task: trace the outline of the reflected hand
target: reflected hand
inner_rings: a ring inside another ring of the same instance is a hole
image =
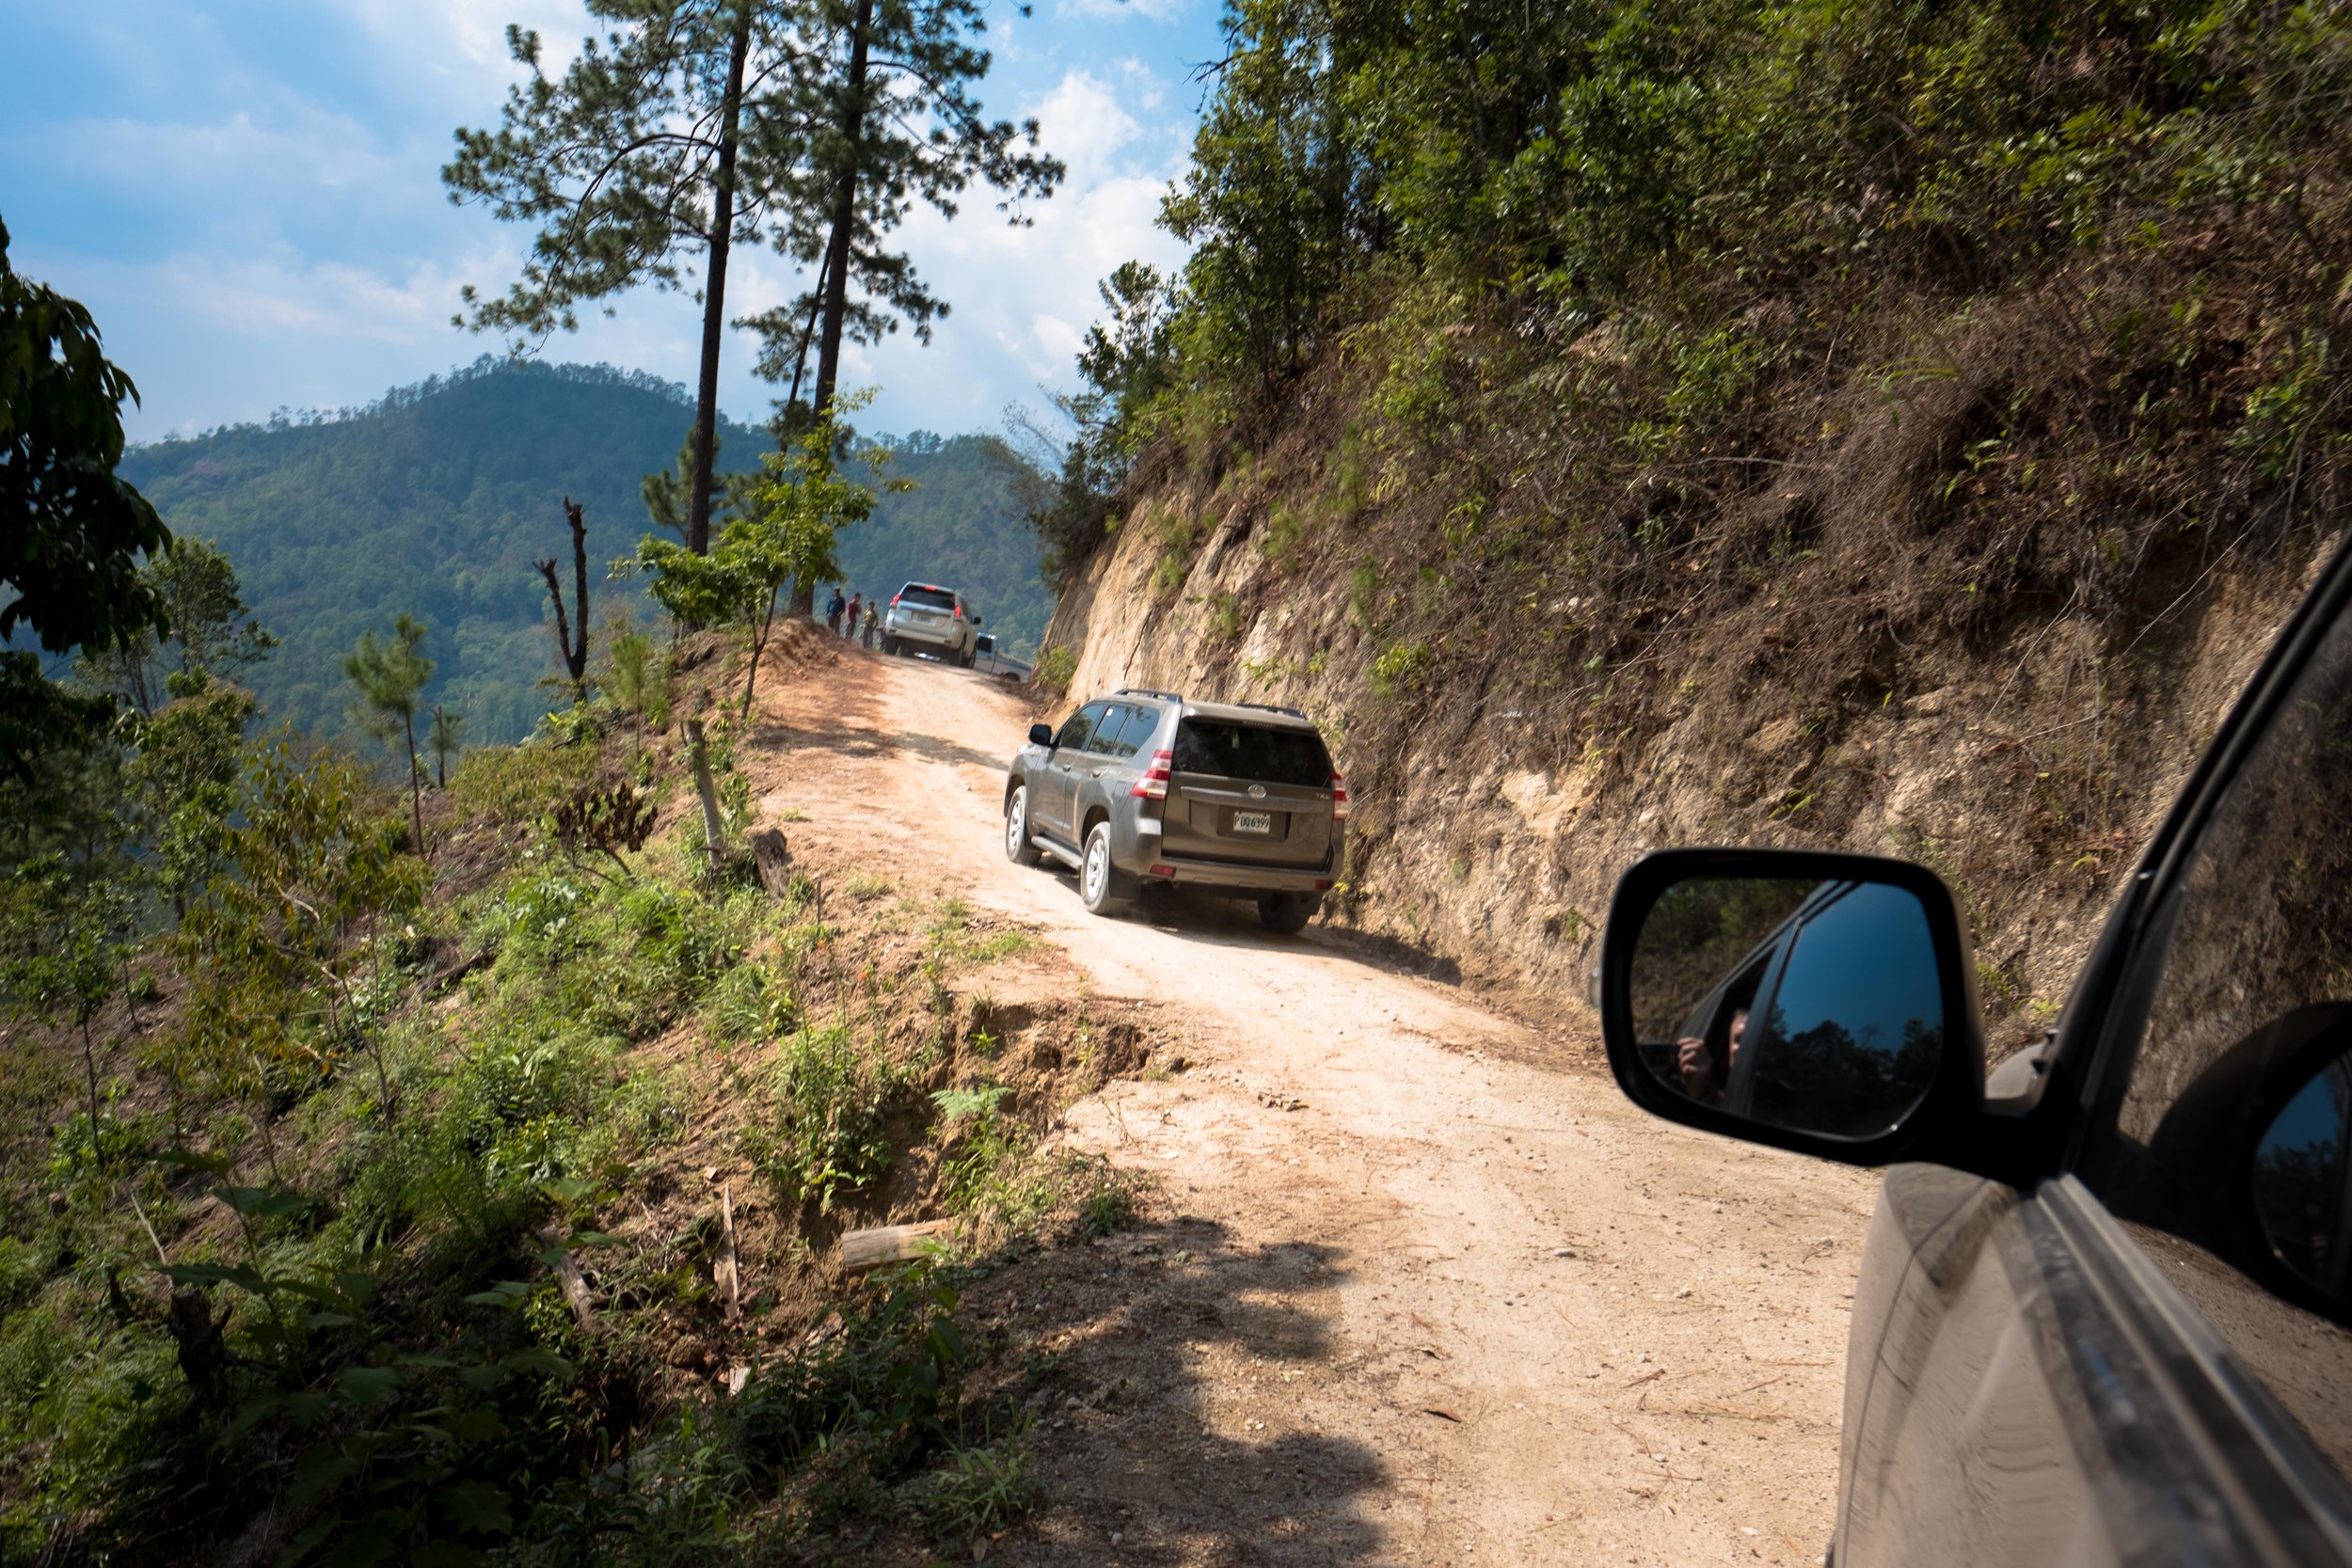
[[[1694,1099],[1706,1099],[1713,1092],[1716,1067],[1711,1054],[1703,1040],[1692,1036],[1677,1041],[1677,1066],[1685,1094]]]

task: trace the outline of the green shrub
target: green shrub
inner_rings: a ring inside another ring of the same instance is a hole
[[[1295,565],[1307,531],[1307,520],[1286,501],[1278,500],[1270,510],[1260,542],[1260,549],[1278,568],[1288,570]]]
[[[924,1511],[936,1528],[969,1542],[997,1533],[1032,1510],[1038,1498],[1027,1475],[1029,1446],[1026,1427],[993,1444],[948,1448],[939,1466],[927,1477],[920,1495]]]
[[[596,759],[593,747],[534,739],[513,746],[478,748],[465,752],[450,778],[450,795],[469,818],[491,820],[508,826],[536,821],[595,779]]]
[[[887,1482],[904,1475],[955,1437],[947,1422],[957,1407],[961,1373],[972,1354],[952,1315],[959,1296],[917,1264],[863,1301],[836,1306],[841,1330],[757,1372],[736,1402],[736,1418],[748,1454],[773,1466],[821,1456],[835,1500],[853,1500],[859,1483]]]
[[[1066,692],[1075,676],[1076,656],[1070,647],[1053,644],[1041,650],[1033,666],[1032,684],[1057,694]]]
[[[724,1045],[738,1045],[787,1033],[797,1025],[798,1006],[788,983],[769,965],[747,963],[729,968],[713,985],[706,1004],[706,1016],[712,1038]]]
[[[750,1151],[788,1208],[814,1199],[821,1212],[830,1212],[837,1196],[866,1189],[888,1171],[895,1154],[886,1131],[887,1104],[901,1086],[899,1074],[866,1054],[847,1026],[802,1029],[782,1042],[774,1073],[778,1115],[772,1127],[754,1131]]]
[[[1431,661],[1431,651],[1426,644],[1413,643],[1390,646],[1375,657],[1371,673],[1371,683],[1375,693],[1383,697],[1394,697],[1418,689]]]

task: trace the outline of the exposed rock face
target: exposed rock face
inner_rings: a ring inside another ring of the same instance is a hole
[[[1543,999],[1582,999],[1614,879],[1633,858],[1651,848],[1707,843],[1812,845],[1917,859],[1951,881],[1974,925],[1994,1055],[2035,1037],[2054,1013],[2121,878],[2333,543],[2301,539],[2262,557],[2219,562],[2173,604],[2118,630],[2058,606],[2018,611],[1994,639],[1932,636],[1881,650],[1831,693],[1774,674],[1773,651],[1798,602],[1879,568],[1830,549],[1730,615],[1663,637],[1619,668],[1588,673],[1548,655],[1545,621],[1577,614],[1575,595],[1563,595],[1507,626],[1482,626],[1481,676],[1416,679],[1412,656],[1370,628],[1350,569],[1384,542],[1378,516],[1301,546],[1267,538],[1282,496],[1174,484],[1148,497],[1069,583],[1046,639],[1077,657],[1067,705],[1124,684],[1301,707],[1325,726],[1356,801],[1347,879],[1324,919],[1401,942],[1438,965]],[[1594,689],[1634,693],[1632,723],[1607,730],[1592,719]],[[1415,544],[1391,529],[1391,581]]]

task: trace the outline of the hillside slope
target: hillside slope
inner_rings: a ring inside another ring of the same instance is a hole
[[[1922,8],[1887,0],[1801,8],[1692,0],[1535,8],[1474,0],[1407,6],[1232,0],[1224,61],[1166,224],[1196,245],[1179,279],[1125,269],[1082,359],[1087,423],[1045,527],[1066,591],[1050,640],[1073,653],[1081,691],[1123,679],[1305,705],[1332,726],[1361,806],[1339,918],[1575,995],[1615,875],[1643,847],[1713,840],[1828,844],[1908,854],[1946,873],[1971,910],[2002,1043],[2031,1036],[2055,1007],[2093,916],[2343,519],[2352,477],[2352,174],[2339,112],[2352,83],[2352,23],[2341,9],[2214,6]]]
[[[1216,477],[1165,473],[1135,486],[1122,526],[1073,574],[1046,640],[1075,656],[1070,701],[1128,683],[1303,707],[1327,728],[1357,803],[1346,879],[1325,918],[1420,949],[1438,964],[1549,998],[1581,997],[1614,879],[1644,850],[1706,842],[1826,846],[1922,860],[1953,882],[1975,926],[1995,1051],[2033,1038],[2055,1010],[2122,874],[2333,541],[2315,528],[2184,538],[2149,564],[2122,608],[2020,592],[2000,601],[1933,569],[1933,527],[1822,528],[1760,572],[1711,539],[1673,553],[1670,579],[1633,599],[1562,538],[1530,540],[1514,566],[1465,561],[1445,540],[1446,499],[1392,476],[1355,474],[1355,443],[1332,443],[1333,413],[1352,401],[1344,374],[1330,373],[1292,402],[1260,455]],[[1787,459],[1779,484],[1826,515],[1906,515],[1905,488],[1934,494],[1946,482],[1931,465],[1908,476],[1836,451]],[[1937,383],[1883,411],[1880,426],[1928,443],[1951,416]],[[1332,522],[1335,487],[1387,494]]]
[[[642,603],[637,586],[602,582],[604,563],[629,551],[649,525],[640,488],[645,473],[671,468],[693,415],[689,393],[651,377],[600,368],[485,361],[394,392],[373,405],[325,420],[240,427],[135,450],[121,466],[177,531],[215,539],[234,562],[257,616],[285,645],[251,677],[270,713],[322,736],[346,733],[348,694],[339,659],[364,629],[384,630],[404,610],[424,622],[438,677],[426,698],[464,714],[469,741],[501,743],[525,734],[555,695],[539,684],[556,670],[545,588],[533,560],[569,555],[562,499],[582,503],[589,530],[596,622],[613,605]],[[1010,633],[1035,639],[1051,603],[1036,574],[1037,547],[1011,499],[998,444],[987,437],[904,436],[892,476],[915,481],[915,490],[885,497],[873,522],[843,538],[842,562],[858,587],[890,586],[917,573],[956,576]],[[765,433],[727,423],[721,431],[721,467],[751,469],[771,443]]]

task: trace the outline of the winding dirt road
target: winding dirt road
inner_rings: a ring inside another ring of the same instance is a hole
[[[1018,695],[981,676],[850,650],[771,699],[791,737],[760,780],[762,815],[908,887],[954,894],[1016,920],[1063,948],[1094,995],[1129,1005],[1149,1028],[1159,1070],[1072,1107],[1057,1137],[1155,1179],[1166,1215],[979,1303],[1072,1392],[1040,1416],[1036,1460],[1056,1503],[1002,1543],[1003,1560],[1048,1563],[1812,1563],[1831,1524],[1849,1301],[1875,1177],[1691,1133],[1634,1112],[1599,1070],[1588,1009],[1568,998],[1542,1034],[1482,1009],[1468,994],[1374,961],[1319,926],[1292,940],[1263,933],[1250,906],[1183,896],[1105,921],[1085,913],[1068,874],[1012,866],[1000,849],[1002,768],[1028,722]]]

